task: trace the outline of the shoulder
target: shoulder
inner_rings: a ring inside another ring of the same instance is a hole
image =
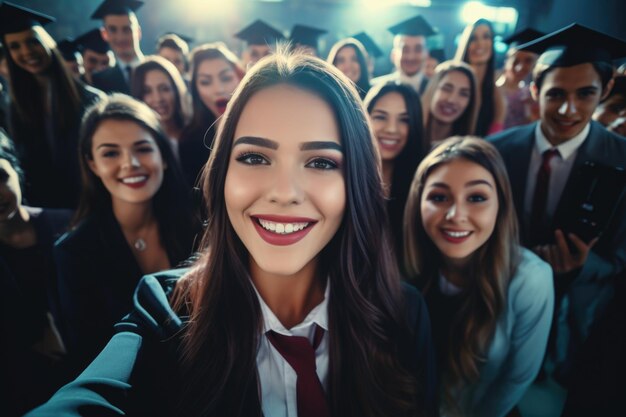
[[[609,131],[597,122],[591,120],[591,128],[589,136],[589,139],[593,141],[595,146],[602,146],[604,149],[604,153],[607,159],[616,160],[622,165],[624,160],[626,159],[626,138],[618,135],[613,132]]]
[[[485,139],[491,143],[499,149],[514,145],[520,142],[520,141],[525,142],[527,137],[532,137],[536,124],[535,122],[530,124],[511,128],[488,137]]]
[[[77,226],[60,237],[55,244],[55,252],[66,251],[83,251],[87,247],[93,245],[94,237],[98,232],[98,222],[95,216],[89,216],[80,222]]]
[[[511,281],[509,291],[509,296],[516,298],[522,297],[535,298],[542,298],[553,293],[553,274],[550,265],[544,261],[531,251],[525,248],[520,248],[520,261],[515,273]]]

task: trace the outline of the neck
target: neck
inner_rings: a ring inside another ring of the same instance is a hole
[[[123,55],[116,55],[117,60],[124,64],[129,64],[135,60],[138,59],[142,60],[143,59],[143,55],[141,51],[137,49],[134,49],[133,51]]]
[[[477,91],[482,91],[481,87],[485,77],[487,70],[487,65],[486,63],[484,64],[479,64],[471,65],[471,66],[474,71],[476,77],[477,87]]]
[[[121,202],[117,200],[112,201],[113,212],[116,219],[120,225],[123,231],[130,233],[138,233],[156,221],[154,218],[153,214],[151,201],[143,203],[133,203]]]
[[[429,131],[430,129],[430,144],[431,146],[435,143],[443,140],[451,136],[452,128],[452,124],[443,122],[435,118],[434,118],[431,113]]]
[[[467,260],[457,260],[447,259],[441,269],[441,272],[446,279],[453,284],[458,287],[465,287],[467,282]]]
[[[383,160],[382,165],[382,170],[384,189],[386,195],[389,196],[392,184],[393,174],[394,168],[394,164],[392,160]]]
[[[286,328],[291,328],[303,321],[311,310],[324,300],[325,280],[316,277],[317,261],[313,260],[297,273],[289,276],[273,274],[262,270],[251,257],[250,270],[252,282],[267,305]]]
[[[162,126],[166,134],[169,138],[173,138],[178,140],[179,137],[182,129],[178,127],[174,120],[173,116],[170,120],[162,122]]]
[[[576,136],[580,134],[582,131],[578,132],[574,136],[567,138],[556,138],[546,133],[546,129],[544,128],[543,123],[542,124],[541,122],[540,127],[544,136],[549,143],[554,147],[556,147],[572,139]]]
[[[29,227],[30,214],[28,212],[23,206],[18,206],[18,207],[14,214],[7,219],[6,221],[0,222],[0,239],[4,241],[8,241],[13,236],[22,232]]]

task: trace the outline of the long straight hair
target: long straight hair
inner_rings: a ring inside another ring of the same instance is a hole
[[[468,78],[470,85],[470,98],[467,107],[461,115],[453,122],[450,136],[462,136],[473,135],[475,131],[478,111],[480,107],[480,98],[477,93],[475,76],[471,66],[461,61],[451,61],[444,61],[436,67],[434,76],[431,78],[425,91],[421,98],[425,130],[425,145],[428,149],[432,147],[431,129],[432,127],[432,116],[430,107],[435,93],[440,86],[442,79],[451,72],[456,71],[464,75]]]
[[[327,62],[336,66],[336,62],[338,53],[345,48],[351,48],[354,50],[360,69],[360,77],[355,83],[360,95],[363,99],[369,90],[370,86],[370,78],[367,63],[367,52],[361,42],[353,38],[346,38],[348,39],[343,39],[334,44],[331,49],[327,58]]]
[[[124,94],[117,93],[105,97],[86,110],[81,129],[79,141],[79,156],[82,190],[77,210],[70,227],[75,228],[81,221],[97,211],[112,211],[111,195],[100,180],[89,167],[88,161],[93,159],[92,147],[93,137],[98,127],[106,120],[116,120],[133,122],[151,134],[161,154],[165,169],[161,186],[152,199],[152,206],[158,225],[161,243],[175,259],[186,259],[192,252],[195,232],[199,229],[199,223],[192,213],[190,198],[181,171],[170,144],[161,127],[157,114],[145,104]]]
[[[480,365],[485,361],[488,347],[494,332],[497,321],[504,310],[509,283],[520,263],[518,227],[511,190],[505,165],[497,150],[489,143],[477,137],[452,137],[438,145],[420,164],[412,183],[404,218],[405,230],[405,260],[407,270],[418,280],[426,298],[436,285],[439,271],[443,264],[442,256],[424,229],[420,209],[424,187],[429,176],[438,167],[459,159],[473,162],[485,168],[494,178],[499,206],[494,231],[487,241],[472,255],[466,274],[468,285],[464,292],[462,304],[455,315],[448,333],[448,355],[444,357],[443,388],[448,397],[457,387],[476,381],[479,377]]]
[[[486,135],[494,119],[495,111],[495,103],[494,99],[495,85],[495,60],[494,31],[492,23],[488,20],[481,18],[466,27],[462,33],[454,59],[462,61],[471,65],[469,61],[469,47],[474,38],[474,33],[477,27],[483,25],[488,27],[490,32],[492,41],[491,54],[483,80],[476,80],[481,84],[480,99],[480,104],[476,127],[476,135],[482,137]]]
[[[402,259],[402,241],[403,237],[402,228],[402,219],[412,179],[419,163],[426,154],[423,137],[422,110],[419,95],[413,88],[408,85],[394,82],[376,84],[365,97],[364,104],[369,114],[371,114],[377,102],[387,94],[396,93],[402,96],[407,110],[408,118],[408,130],[407,141],[404,147],[393,161],[394,165],[387,208],[391,226],[392,236],[394,240],[394,247],[397,252],[398,259]]]
[[[37,25],[30,27],[39,37],[43,46],[51,51],[51,61],[46,73],[49,78],[54,100],[51,104],[54,120],[62,131],[69,128],[81,117],[81,98],[77,86],[79,82],[75,80],[65,64],[61,54],[56,47],[56,43],[43,27]],[[42,128],[44,127],[44,121],[46,92],[41,87],[34,75],[19,67],[12,58],[9,48],[6,47],[6,56],[9,72],[10,92],[12,104],[15,110],[14,115],[22,124],[27,123]],[[2,41],[6,43],[3,34]]]
[[[302,55],[288,55],[281,52],[258,62],[242,81],[231,101],[218,132],[205,175],[203,188],[208,206],[208,223],[202,244],[203,255],[193,270],[178,283],[174,296],[174,308],[180,313],[189,313],[190,321],[183,333],[180,378],[182,387],[178,412],[186,416],[257,416],[261,414],[256,356],[262,330],[262,314],[248,271],[249,254],[229,222],[224,201],[225,182],[234,135],[240,116],[248,102],[259,91],[281,84],[293,85],[320,97],[334,110],[341,135],[345,163],[343,170],[346,187],[346,210],[339,230],[319,255],[320,273],[329,277],[330,295],[328,303],[329,325],[329,407],[333,416],[350,416],[417,415],[420,411],[417,381],[399,362],[400,340],[409,333],[404,315],[404,300],[397,271],[390,253],[386,248],[387,239],[383,191],[381,185],[379,159],[365,112],[355,88],[340,71],[320,59]]]

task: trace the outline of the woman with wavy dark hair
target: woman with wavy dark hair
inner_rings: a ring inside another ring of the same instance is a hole
[[[70,357],[79,367],[91,360],[113,334],[113,325],[131,309],[133,291],[142,275],[172,268],[191,256],[197,226],[191,213],[189,197],[180,169],[156,113],[143,103],[123,94],[112,94],[88,109],[83,123],[79,145],[82,185],[81,200],[69,232],[56,242],[54,252],[57,266],[63,330]]]
[[[422,288],[430,312],[442,387],[441,413],[448,416],[504,416],[514,407],[536,376],[543,360],[553,311],[554,295],[551,270],[548,264],[519,244],[517,223],[511,191],[505,166],[498,152],[490,143],[475,137],[453,137],[441,143],[421,163],[413,180],[405,213],[405,266]]]
[[[468,65],[460,61],[445,61],[436,67],[434,75],[430,80],[424,93],[421,97],[422,107],[424,118],[424,140],[426,148],[431,149],[442,141],[452,136],[462,136],[474,134],[479,106],[475,78],[472,68]]]
[[[11,98],[9,130],[21,159],[26,178],[25,198],[33,205],[43,207],[54,207],[75,208],[80,191],[77,147],[80,122],[84,109],[103,94],[75,79],[66,67],[55,42],[42,26],[55,19],[7,2],[0,4],[0,40],[6,49]]]
[[[494,30],[490,21],[481,18],[474,23],[466,26],[460,38],[454,60],[465,62],[471,66],[475,74],[480,104],[475,135],[482,137],[501,131],[503,128],[506,115],[506,100],[502,91],[496,87],[495,68]]]
[[[364,98],[370,87],[370,80],[367,62],[367,53],[364,46],[356,39],[352,38],[348,38],[339,41],[333,45],[328,55],[327,62],[335,66],[349,78],[356,86],[361,98]]]
[[[426,153],[423,138],[422,111],[418,93],[408,85],[392,82],[375,85],[365,98],[364,104],[368,112],[382,161],[382,177],[387,199],[387,211],[390,223],[395,253],[401,267],[403,251],[403,227],[402,220],[405,206],[411,182],[420,161]]]
[[[131,92],[132,96],[144,102],[160,116],[161,126],[171,143],[176,154],[178,150],[178,141],[187,122],[189,112],[187,102],[187,87],[182,77],[174,65],[166,59],[159,56],[148,56],[146,60],[136,67],[133,72],[133,79],[131,85]]]
[[[226,45],[220,42],[204,44],[194,48],[191,54],[191,84],[190,88],[192,100],[193,114],[191,120],[182,133],[180,143],[180,152],[181,164],[187,180],[192,186],[197,184],[201,171],[208,159],[216,129],[214,125],[226,110],[226,106],[240,81],[244,75],[244,69],[235,54],[228,49]]]
[[[314,57],[278,54],[259,61],[245,77],[228,107],[211,155],[203,186],[208,205],[209,218],[199,259],[191,270],[146,277],[136,291],[137,308],[103,352],[77,380],[59,391],[47,405],[31,415],[83,409],[89,416],[113,409],[140,415],[219,416],[403,416],[432,415],[436,407],[428,320],[423,302],[413,287],[402,284],[387,244],[387,230],[377,151],[358,93],[341,71]],[[173,291],[172,310],[167,303],[166,292]]]

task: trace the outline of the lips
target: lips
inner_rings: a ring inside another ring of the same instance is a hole
[[[312,229],[317,222],[316,220],[308,218],[287,216],[267,215],[251,215],[251,220],[255,228],[263,240],[272,245],[281,246],[285,246],[293,244],[304,238]]]
[[[472,231],[457,230],[449,229],[441,229],[442,235],[445,240],[451,243],[458,244],[465,242],[472,234]]]
[[[401,144],[401,143],[400,139],[395,139],[383,137],[379,137],[378,142],[382,150],[388,151],[391,152],[396,151],[400,148]]]
[[[216,102],[216,106],[221,115],[222,114],[226,111],[227,103],[228,105],[228,100],[226,99],[218,99]]]
[[[129,187],[134,188],[141,188],[147,183],[149,176],[145,175],[134,175],[136,176],[131,176],[120,179],[119,181],[123,184]]]
[[[458,113],[458,109],[455,105],[447,103],[442,103],[437,106],[437,107],[441,115],[448,117],[453,117],[457,115]]]

